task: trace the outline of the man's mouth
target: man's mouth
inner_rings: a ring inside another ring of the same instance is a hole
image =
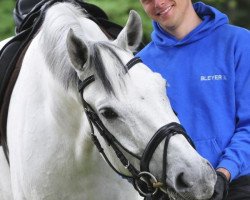
[[[167,13],[172,9],[173,5],[169,5],[171,6],[166,7],[166,9],[158,11],[156,14],[158,16],[162,15]]]

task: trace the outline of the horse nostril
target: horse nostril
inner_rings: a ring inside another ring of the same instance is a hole
[[[193,183],[188,181],[185,177],[184,172],[182,172],[177,176],[176,181],[176,187],[179,189],[184,189],[192,187]]]

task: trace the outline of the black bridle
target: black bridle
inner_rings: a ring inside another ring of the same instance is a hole
[[[83,95],[84,89],[91,83],[95,80],[94,74],[82,81],[80,79],[78,85],[78,90],[80,94],[82,102],[83,107],[89,122],[91,129],[91,137],[93,142],[97,148],[100,153],[108,164],[113,170],[123,178],[127,180],[134,185],[135,189],[143,196],[147,199],[154,199],[165,194],[158,188],[167,187],[166,182],[166,178],[167,156],[167,150],[170,138],[174,135],[179,134],[184,135],[191,145],[194,147],[192,140],[188,136],[184,128],[179,124],[174,122],[166,125],[162,127],[156,132],[147,145],[143,153],[142,157],[140,157],[131,152],[127,149],[115,138],[113,134],[108,131],[92,107],[84,100]],[[106,155],[97,137],[94,132],[94,126],[96,127],[101,136],[102,136],[109,146],[111,146],[117,156],[123,165],[131,174],[131,176],[128,176],[118,171],[109,160]],[[151,159],[155,151],[158,146],[165,138],[163,157],[162,176],[160,181],[157,180],[154,175],[150,174],[149,166]],[[136,169],[125,156],[122,150],[126,152],[136,158],[140,161],[140,170]],[[140,58],[135,57],[126,64],[128,70],[136,64],[142,62]]]

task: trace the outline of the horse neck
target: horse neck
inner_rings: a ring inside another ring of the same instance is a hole
[[[68,141],[68,147],[79,164],[79,165],[86,166],[86,159],[89,159],[89,163],[93,162],[92,157],[87,155],[89,152],[93,152],[94,147],[89,137],[90,129],[87,118],[83,111],[83,108],[80,102],[77,98],[79,98],[76,89],[71,85],[67,90],[63,85],[58,78],[56,78],[47,65],[45,60],[40,51],[39,40],[40,42],[40,34],[38,34],[32,42],[26,53],[22,69],[22,76],[26,77],[23,79],[29,80],[29,83],[21,83],[27,92],[28,93],[24,95],[33,100],[29,100],[35,102],[38,98],[40,103],[34,103],[34,108],[31,109],[36,111],[34,112],[39,112],[39,115],[46,114],[46,119],[41,125],[48,136],[50,134],[55,134],[57,139]]]
[[[40,99],[44,107],[49,114],[54,123],[62,126],[68,131],[72,133],[79,132],[82,127],[82,120],[85,121],[84,117],[82,107],[80,103],[77,99],[77,92],[75,87],[75,91],[71,85],[67,90],[60,80],[54,76],[51,71],[45,60],[41,50],[40,43],[40,32],[34,39],[31,44],[25,56],[23,64],[22,73],[26,75],[29,82],[26,90],[34,90],[35,93]],[[42,106],[42,105],[37,105],[37,107]],[[34,96],[29,98],[35,98]]]

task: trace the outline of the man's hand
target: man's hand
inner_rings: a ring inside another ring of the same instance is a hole
[[[212,196],[211,200],[226,200],[227,194],[228,194],[229,184],[229,178],[223,173],[219,170],[216,171],[217,175],[217,181],[215,185],[214,192],[213,196]]]

